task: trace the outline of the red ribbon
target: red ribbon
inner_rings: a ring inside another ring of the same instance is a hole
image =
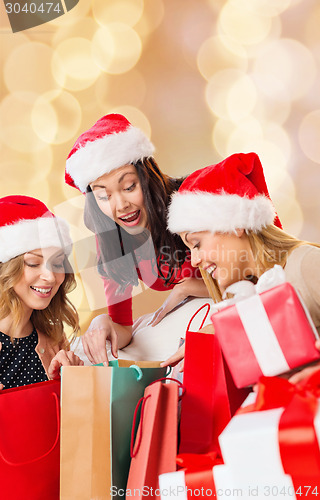
[[[310,486],[312,490],[320,485],[320,450],[314,426],[314,421],[318,408],[318,398],[320,398],[320,369],[308,378],[295,385],[284,379],[276,377],[261,377],[258,386],[258,392],[256,402],[252,405],[239,409],[237,414],[266,410],[274,408],[285,407],[279,422],[279,448],[282,462],[285,473],[291,475],[295,490],[301,492],[297,498],[303,498],[307,492],[306,487]],[[311,489],[308,494],[311,495]]]
[[[204,454],[196,454],[186,453],[178,455],[176,461],[179,468],[183,468],[185,473],[185,479],[187,490],[187,498],[208,498],[209,493],[210,494],[215,497],[216,493],[213,476],[213,472],[212,470],[215,465],[224,463],[219,455],[215,452],[211,452]]]

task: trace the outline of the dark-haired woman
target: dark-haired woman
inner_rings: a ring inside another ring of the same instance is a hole
[[[106,340],[110,340],[112,354],[117,357],[117,350],[126,346],[131,341],[133,320],[132,311],[132,298],[133,286],[137,286],[140,278],[149,288],[162,291],[173,290],[161,308],[156,312],[151,321],[153,327],[179,303],[189,296],[200,297],[208,297],[208,292],[200,276],[191,265],[188,251],[178,236],[170,233],[166,227],[167,210],[171,194],[178,189],[183,179],[174,179],[162,173],[153,158],[154,147],[144,133],[139,129],[132,126],[124,116],[117,114],[111,114],[103,117],[77,139],[68,157],[66,167],[66,182],[86,194],[85,213],[85,225],[96,234],[99,271],[103,278],[108,310],[108,315],[101,315],[94,319],[86,333],[82,338],[85,354],[92,363],[107,362]]]

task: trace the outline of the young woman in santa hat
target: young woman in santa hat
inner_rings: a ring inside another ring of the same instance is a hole
[[[203,297],[209,296],[203,280],[195,277],[196,270],[191,266],[186,247],[177,235],[170,234],[166,226],[167,209],[171,194],[179,188],[182,180],[169,177],[161,172],[153,156],[154,148],[151,142],[141,130],[132,126],[124,116],[117,114],[110,114],[103,117],[77,139],[67,159],[66,166],[66,182],[86,195],[84,219],[87,227],[96,234],[99,272],[104,278],[104,282],[108,314],[102,315],[94,319],[87,333],[82,337],[85,353],[91,362],[107,362],[106,340],[111,340],[112,352],[115,356],[118,348],[124,348],[132,339],[132,296],[133,286],[138,285],[138,279],[142,279],[149,288],[162,291],[174,289],[163,305],[155,314],[151,323],[153,327],[171,310],[188,296]]]
[[[52,379],[59,378],[59,368],[63,365],[82,365],[83,361],[69,350],[69,344],[63,330],[63,322],[72,327],[74,333],[78,332],[78,314],[65,295],[75,287],[74,275],[67,258],[72,246],[67,223],[62,219],[54,216],[40,200],[26,196],[8,196],[0,199],[0,383],[1,389],[5,389]]]
[[[168,227],[172,233],[179,234],[182,240],[191,251],[191,264],[199,268],[215,303],[221,301],[223,293],[232,283],[241,280],[248,280],[256,282],[260,275],[277,264],[284,268],[286,279],[299,291],[317,329],[320,334],[320,246],[296,238],[283,231],[268,193],[260,158],[254,153],[232,155],[220,163],[197,171],[188,176],[182,184],[178,192],[174,194],[169,208]],[[165,362],[164,365],[175,363],[183,356],[183,347],[179,352]],[[297,374],[291,378],[296,382],[302,374]]]

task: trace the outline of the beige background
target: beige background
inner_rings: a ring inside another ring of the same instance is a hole
[[[82,197],[63,183],[65,159],[78,135],[104,114],[115,111],[125,114],[133,124],[142,128],[151,138],[156,147],[155,156],[161,169],[172,175],[183,175],[217,161],[234,152],[256,151],[260,155],[271,194],[286,230],[300,237],[319,242],[320,128],[320,5],[318,0],[81,0],[76,7],[59,19],[13,35],[2,2],[0,6],[0,59],[1,63],[0,114],[1,196],[20,193],[39,197],[52,209],[69,220],[75,241],[81,241],[87,234],[82,224]],[[103,294],[99,291],[98,278],[91,273],[90,277],[78,274],[78,286],[71,299],[79,309],[83,329],[103,305]],[[135,316],[157,308],[166,295],[138,290],[135,299]],[[95,255],[93,251],[81,256],[82,263]]]

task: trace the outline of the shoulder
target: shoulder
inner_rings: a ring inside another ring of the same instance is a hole
[[[284,268],[287,280],[297,288],[302,291],[308,291],[310,295],[314,298],[320,299],[320,248],[310,245],[302,245],[293,250],[288,257],[285,268]]]

